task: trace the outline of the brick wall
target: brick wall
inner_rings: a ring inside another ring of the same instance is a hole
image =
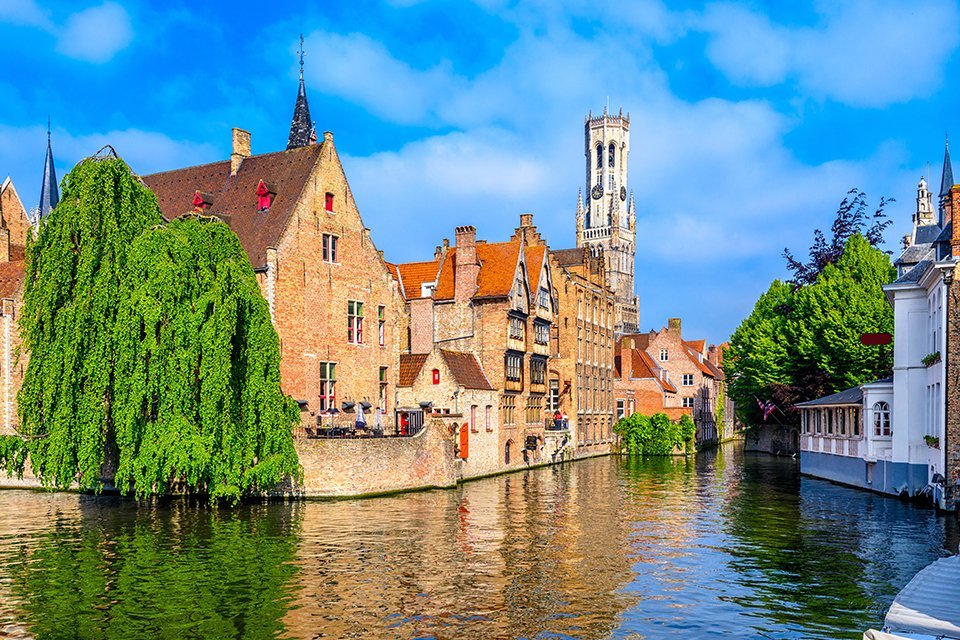
[[[281,382],[284,392],[305,403],[302,416],[304,424],[315,424],[320,392],[320,362],[337,362],[336,403],[366,401],[377,407],[381,404],[380,367],[387,369],[386,416],[392,416],[400,345],[406,342],[403,306],[396,282],[390,274],[361,219],[332,141],[332,136],[327,136],[321,156],[296,207],[296,211],[276,250],[276,263],[260,281],[264,296],[273,300],[274,320],[281,342]],[[363,303],[363,332],[361,345],[348,343],[348,303],[352,301]],[[322,244],[324,235],[337,237],[337,262],[323,261]],[[384,345],[379,344],[379,307],[383,307]],[[326,192],[334,193],[334,211],[325,211]]]

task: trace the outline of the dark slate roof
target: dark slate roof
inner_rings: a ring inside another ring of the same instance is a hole
[[[44,218],[55,208],[59,201],[59,196],[54,164],[49,129],[48,132],[48,144],[44,166],[39,206],[39,217]]]
[[[954,183],[953,175],[948,143],[945,146],[945,150],[942,173],[940,195],[941,198],[949,194],[950,190]]]
[[[811,407],[861,404],[863,397],[862,389],[859,386],[851,388],[817,399],[797,404],[796,407]]]
[[[919,282],[928,269],[932,266],[935,261],[935,256],[932,250],[923,259],[892,283],[893,284],[914,284]]]
[[[315,137],[305,90],[305,85],[301,68],[299,88],[292,120],[287,149],[292,149],[307,146],[313,142]]]
[[[468,389],[493,390],[493,386],[488,380],[474,354],[442,350],[440,352],[455,381],[460,385]]]
[[[952,221],[946,224],[940,233],[936,238],[935,243],[940,243],[945,242],[949,244],[952,239]]]
[[[585,251],[590,251],[585,247],[576,248],[555,250],[551,250],[551,254],[562,267],[583,264]]]
[[[922,260],[931,249],[931,243],[926,243],[924,244],[915,244],[908,247],[903,251],[894,263],[896,265],[906,265],[915,264]]]
[[[914,240],[915,244],[928,244],[934,242],[941,232],[939,225],[935,224],[930,224],[916,227],[916,236]]]
[[[143,181],[156,195],[164,218],[173,219],[193,210],[193,199],[197,191],[206,192],[212,195],[213,203],[208,213],[222,218],[238,236],[254,268],[263,268],[266,264],[266,249],[276,247],[315,166],[319,160],[323,144],[316,144],[291,150],[252,156],[244,159],[236,175],[232,177],[230,160],[143,176]],[[275,194],[269,210],[258,212],[256,191],[260,180],[271,184]]]

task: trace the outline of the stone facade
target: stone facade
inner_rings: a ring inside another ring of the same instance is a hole
[[[364,225],[342,167],[331,133],[326,132],[320,144],[252,157],[249,133],[234,129],[233,152],[229,161],[146,176],[143,181],[156,192],[165,217],[172,218],[184,213],[199,196],[203,212],[222,217],[238,235],[252,262],[280,339],[282,389],[301,403],[303,425],[315,425],[322,413],[332,408],[345,409],[337,419],[345,423],[353,418],[349,405],[365,401],[384,409],[386,418],[392,425],[404,308],[397,284]],[[260,201],[261,190],[267,194],[267,202]]]
[[[558,304],[558,315],[553,342],[553,355],[548,383],[548,412],[559,410],[567,417],[572,439],[579,453],[592,452],[608,452],[613,438],[614,394],[615,294],[606,284],[605,262],[586,247],[551,252],[549,254],[555,276],[554,289]]]
[[[19,356],[21,341],[19,327],[19,316],[22,304],[24,273],[24,252],[27,236],[31,231],[31,226],[25,209],[13,184],[8,178],[0,187],[0,389],[0,433],[12,435],[19,424],[16,400],[22,381],[27,362],[27,355]]]
[[[499,427],[499,395],[483,374],[478,363],[472,354],[455,353],[435,348],[427,354],[401,354],[397,399],[400,408],[420,409],[422,403],[430,402],[430,411],[454,421],[451,425],[458,448],[458,457],[461,461],[460,472],[462,477],[469,478],[492,474],[504,469],[500,456]],[[461,361],[468,361],[473,371],[465,371]]]
[[[636,241],[636,214],[632,194],[628,202],[628,162],[630,147],[630,115],[609,115],[605,110],[601,117],[589,115],[584,120],[586,172],[586,189],[587,205],[583,201],[583,193],[578,199],[576,214],[576,247],[587,247],[606,262],[606,283],[615,293],[615,330],[617,334],[637,332],[639,325],[639,304],[634,285]]]

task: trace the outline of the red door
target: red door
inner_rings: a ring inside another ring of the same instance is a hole
[[[460,442],[459,449],[459,457],[464,460],[468,458],[469,450],[469,425],[465,423],[460,427],[459,442]]]

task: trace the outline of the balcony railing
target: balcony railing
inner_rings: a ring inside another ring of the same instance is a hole
[[[551,419],[545,419],[544,426],[545,430],[550,431],[564,431],[568,430],[568,420],[564,418],[558,421]]]

